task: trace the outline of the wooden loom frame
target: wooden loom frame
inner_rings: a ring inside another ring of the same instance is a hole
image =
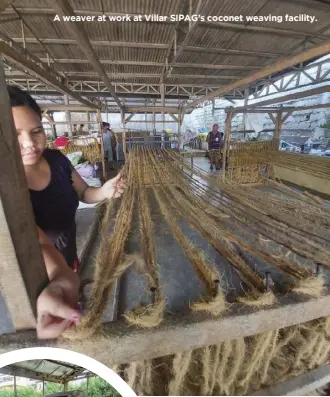
[[[118,321],[104,325],[105,334],[96,336],[82,342],[59,339],[55,341],[41,341],[36,338],[35,331],[28,331],[35,326],[36,300],[42,288],[48,280],[41,254],[36,232],[24,174],[7,96],[2,65],[0,65],[0,101],[5,111],[0,114],[1,139],[0,144],[0,161],[3,172],[0,181],[0,223],[1,227],[0,264],[2,292],[7,304],[15,332],[0,336],[0,353],[24,347],[28,345],[61,347],[86,354],[100,361],[115,364],[124,363],[181,352],[192,348],[215,344],[223,341],[286,327],[330,315],[330,290],[322,298],[302,300],[289,294],[285,297],[279,297],[280,306],[275,306],[266,311],[262,310],[255,312],[237,305],[235,310],[217,319],[191,312],[178,317],[166,316],[164,321],[159,327],[149,330],[132,328],[122,321]],[[233,108],[228,115],[226,125],[230,137],[230,124]],[[277,117],[276,131],[279,132],[283,118]],[[181,127],[184,111],[179,113],[179,125]],[[34,274],[38,274],[40,279],[34,280]],[[273,108],[262,111],[275,112]],[[281,108],[277,116],[287,108]],[[225,151],[229,150],[227,141]],[[125,120],[125,111],[121,115]]]

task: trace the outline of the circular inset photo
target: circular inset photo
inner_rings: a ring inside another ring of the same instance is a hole
[[[120,397],[132,397],[136,395],[125,382],[114,371],[97,361],[87,356],[67,350],[54,348],[27,348],[0,355],[0,397]]]
[[[49,359],[29,360],[15,363],[7,366],[0,369],[0,397],[7,397],[12,396],[23,397],[99,397],[121,397],[121,394],[109,383],[89,370],[83,367],[66,362]]]

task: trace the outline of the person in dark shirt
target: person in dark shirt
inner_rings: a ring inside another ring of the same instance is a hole
[[[75,214],[80,200],[86,203],[96,203],[111,197],[120,197],[124,191],[125,185],[120,174],[115,178],[106,182],[102,187],[98,188],[89,187],[74,169],[67,157],[57,150],[46,149],[46,137],[42,124],[41,109],[31,96],[16,87],[8,86],[8,91],[23,164],[39,237],[39,241],[50,282],[40,295],[37,304],[38,317],[37,322],[37,333],[39,338],[56,338],[67,328],[80,321],[81,314],[77,308],[79,285],[79,277],[73,270],[77,260]]]
[[[221,141],[222,139],[221,134],[218,129],[218,124],[214,124],[211,131],[208,133],[206,141],[207,141],[208,145],[210,164],[210,170],[214,170],[214,166],[218,171],[220,169],[219,165],[220,157],[220,151]]]

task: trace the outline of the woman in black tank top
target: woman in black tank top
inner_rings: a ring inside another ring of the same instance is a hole
[[[79,278],[72,270],[77,257],[76,246],[75,214],[80,200],[86,203],[96,203],[111,197],[120,197],[125,189],[125,185],[120,175],[113,179],[108,181],[100,188],[89,187],[75,170],[68,159],[59,151],[46,149],[46,138],[42,125],[41,109],[30,95],[16,87],[9,86],[8,91],[12,109],[14,123],[17,131],[19,145],[39,236],[39,240],[50,282],[39,297],[37,307],[38,311],[37,330],[39,338],[54,338],[60,335],[67,328],[80,321],[80,314],[77,307],[79,284]]]

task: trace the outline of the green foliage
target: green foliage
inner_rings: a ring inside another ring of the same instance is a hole
[[[63,391],[63,385],[61,384],[50,382],[45,382],[45,394],[51,394],[61,392]]]
[[[99,377],[94,377],[89,379],[88,390],[88,397],[121,397],[119,393],[106,381]],[[17,387],[18,397],[42,397],[42,393],[37,391],[32,387]],[[55,383],[47,382],[45,385],[45,394],[52,394],[64,391],[63,390],[63,385]],[[80,390],[86,392],[86,380],[80,384],[73,384],[69,383],[68,388],[69,391],[76,390]],[[9,390],[0,390],[0,397],[14,397],[14,392],[13,388]]]
[[[43,394],[37,391],[32,387],[17,387],[17,396],[20,397],[41,397],[42,395]],[[13,397],[14,395],[14,389],[13,387],[9,390],[0,390],[0,397]]]
[[[321,129],[322,128],[330,129],[330,123],[328,123],[321,125]]]

